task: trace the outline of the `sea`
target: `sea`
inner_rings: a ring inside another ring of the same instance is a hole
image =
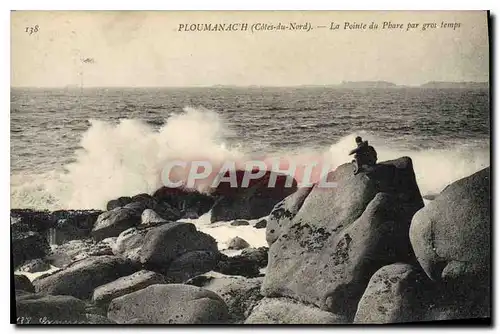
[[[57,89],[11,88],[10,138],[11,164],[11,208],[29,208],[42,210],[71,209],[105,209],[107,201],[122,196],[153,192],[162,185],[158,176],[164,164],[172,160],[189,160],[201,157],[218,162],[256,157],[281,157],[302,162],[317,156],[328,157],[334,166],[352,161],[348,153],[355,145],[354,138],[359,135],[377,149],[379,161],[408,156],[412,158],[418,184],[423,195],[437,194],[448,184],[488,166],[490,162],[490,91],[483,89],[433,89],[429,88],[355,89],[324,87],[200,87],[196,88],[61,88]]]

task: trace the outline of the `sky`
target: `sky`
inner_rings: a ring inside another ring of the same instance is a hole
[[[15,11],[11,13],[11,87],[62,87],[70,85],[89,87],[139,87],[236,85],[241,86],[256,85],[269,86],[320,85],[338,84],[343,81],[386,81],[407,85],[418,85],[430,81],[488,81],[489,55],[487,16],[486,11],[408,11],[404,12],[356,11],[247,11],[243,12],[161,11]],[[179,31],[179,25],[245,23],[249,26],[247,31]],[[310,25],[312,30],[260,31],[250,29],[278,23],[285,27],[293,23]],[[365,23],[365,29],[344,29],[346,23],[359,25]],[[390,22],[392,27],[402,23],[403,28],[383,29],[383,22]],[[421,29],[425,23],[436,23],[437,28]],[[455,24],[455,29],[441,26],[442,22]],[[378,24],[378,29],[368,29],[372,22]],[[407,31],[408,23],[420,25]],[[37,32],[28,33],[36,27]],[[339,29],[330,29],[338,24]]]

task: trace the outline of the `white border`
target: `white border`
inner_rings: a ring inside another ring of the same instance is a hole
[[[362,0],[337,2],[333,4],[324,0],[291,0],[280,3],[274,0],[255,0],[244,3],[233,1],[224,1],[218,0],[202,1],[185,0],[165,3],[158,1],[147,0],[133,1],[115,1],[107,3],[101,0],[67,1],[41,0],[19,0],[12,3],[2,1],[0,18],[2,46],[0,53],[2,57],[1,62],[2,69],[1,118],[1,156],[3,157],[1,166],[2,196],[0,203],[5,218],[2,224],[4,241],[1,242],[2,266],[4,273],[1,277],[3,297],[2,310],[2,333],[14,331],[15,327],[8,324],[10,320],[10,283],[7,269],[10,265],[8,256],[10,240],[8,227],[9,223],[7,216],[10,206],[10,193],[8,187],[10,183],[10,10],[90,10],[241,10],[424,10],[492,10],[492,14],[497,16],[495,22],[495,44],[498,44],[498,22],[500,15],[499,5],[500,1],[496,0],[470,1],[460,0],[448,1],[422,0],[407,2],[392,0],[380,0],[376,1]],[[423,328],[383,327],[379,329],[374,328],[350,327],[335,328],[327,327],[323,331],[375,330],[380,331],[392,330],[399,331],[420,331],[424,330],[437,333],[450,333],[462,329],[458,328],[437,328],[431,329]],[[78,332],[91,331],[107,332],[127,330],[139,333],[149,331],[152,327],[136,327],[130,328],[124,327],[94,328],[76,327],[70,329]],[[202,330],[208,330],[207,327],[172,328],[162,327],[161,331],[167,330],[172,333],[181,332],[198,332]],[[216,332],[224,330],[253,331],[253,328],[223,328],[219,327],[211,330]],[[493,144],[495,156],[499,157],[498,133]],[[303,331],[307,329],[302,327],[293,328],[272,328],[289,331]],[[497,247],[494,247],[494,269],[498,266]],[[494,311],[494,320],[498,318],[498,304],[493,301]],[[53,331],[53,326],[44,328],[36,328],[37,331],[48,332]],[[499,116],[495,116],[494,129],[498,129]],[[498,238],[498,226],[493,237],[494,243]],[[498,90],[496,86],[494,90],[495,100],[498,100]],[[494,196],[494,206],[498,207],[498,199]],[[259,329],[265,332],[272,330],[267,327]],[[495,63],[498,68],[498,57],[495,53]],[[496,298],[498,288],[495,284],[494,289]],[[500,186],[495,181],[495,190]],[[497,111],[496,102],[492,110]],[[473,331],[472,329],[462,328],[467,331]],[[497,78],[496,69],[493,77]],[[31,330],[23,327],[23,331]]]

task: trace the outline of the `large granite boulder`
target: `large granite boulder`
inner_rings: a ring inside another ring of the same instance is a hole
[[[142,211],[140,212],[125,207],[123,208],[116,208],[110,211],[105,212],[100,215],[99,216],[95,224],[91,233],[92,237],[97,241],[110,237],[117,237],[122,232],[141,223],[141,217]]]
[[[321,187],[321,183],[315,185],[306,197],[298,210],[293,206],[302,200],[296,199],[290,204],[291,208],[277,207],[283,219],[277,225],[273,220],[277,213],[271,213],[267,229],[275,229],[274,235],[267,235],[271,243],[269,251],[269,262],[261,293],[268,297],[281,296],[292,298],[352,319],[356,311],[356,307],[372,275],[381,267],[393,263],[414,261],[408,234],[409,227],[413,214],[424,205],[416,182],[411,159],[405,157],[399,159],[380,163],[369,172],[362,172],[353,176],[353,164],[343,164],[326,176],[326,182],[335,183],[336,187]]]
[[[140,262],[147,268],[161,272],[165,272],[168,268],[172,261],[186,253],[194,251],[205,251],[218,253],[217,243],[214,238],[207,234],[196,230],[196,228],[192,223],[175,222],[155,227],[149,230],[145,236],[143,244],[139,251]]]
[[[258,305],[254,307],[251,313],[244,323],[247,324],[312,324],[316,325],[321,324],[344,324],[348,322],[344,317],[325,311],[313,306],[302,304],[290,299],[284,298],[265,298],[260,301]]]
[[[441,310],[429,315],[430,319],[453,317],[461,318],[474,317],[487,317],[491,315],[490,297],[491,253],[491,210],[490,169],[489,167],[449,185],[431,202],[424,208],[417,212],[413,218],[410,229],[410,239],[418,261],[429,277],[438,284],[443,295],[439,303]]]
[[[189,285],[179,284],[156,284],[126,295],[113,299],[108,309],[108,317],[120,324],[129,323],[168,324],[203,324],[224,323],[228,318],[228,312],[226,304],[218,295],[211,291]]]
[[[229,313],[233,322],[241,322],[249,316],[253,309],[263,297],[260,293],[260,289],[263,278],[247,278],[240,276],[231,276],[211,272],[195,277],[185,283],[200,287],[214,292],[222,298],[228,307]]]
[[[491,198],[490,189],[490,168],[486,168],[467,177],[450,184],[432,201],[414,215],[410,229],[410,239],[417,258],[422,267],[432,280],[442,280],[458,279],[468,276],[474,276],[477,280],[489,278],[490,266],[491,211],[490,202]]]
[[[222,221],[229,221],[237,219],[256,219],[268,215],[276,204],[297,190],[297,182],[293,179],[290,185],[287,183],[288,175],[267,171],[261,178],[250,180],[248,187],[243,187],[242,181],[245,171],[241,170],[235,172],[238,187],[231,187],[230,182],[221,182],[217,188],[211,194],[218,198],[211,210],[211,222]],[[276,176],[276,181],[273,187],[268,186],[270,178]],[[230,174],[226,173],[226,177]]]
[[[120,277],[128,275],[138,270],[137,266],[134,266],[131,262],[115,256],[103,255],[105,256],[92,256],[73,263],[64,269],[49,275],[39,277],[33,281],[36,291],[54,295],[70,295],[82,299],[89,299],[92,295],[93,291],[97,287],[115,280]]]
[[[14,268],[18,267],[29,260],[45,257],[51,250],[47,240],[40,232],[34,231],[15,231],[11,228],[11,249]]]
[[[395,323],[414,322],[423,320],[425,307],[429,306],[426,299],[426,292],[430,286],[429,280],[420,268],[416,268],[407,264],[398,263],[382,267],[371,278],[367,287],[361,299],[358,304],[357,311],[354,320],[355,323],[373,323],[377,324],[388,323]]]
[[[166,277],[158,273],[145,270],[141,270],[130,275],[121,277],[113,281],[100,286],[95,289],[93,293],[92,299],[97,305],[101,305],[107,308],[109,304],[113,299],[142,289],[154,284],[160,284],[169,283]]]

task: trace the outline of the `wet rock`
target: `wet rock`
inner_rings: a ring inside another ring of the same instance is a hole
[[[124,197],[120,197],[117,199],[112,200],[107,203],[106,209],[107,211],[111,211],[114,209],[122,207],[132,202],[132,199],[130,197],[122,196]]]
[[[228,243],[228,249],[237,250],[238,250],[250,247],[250,245],[248,242],[241,238],[236,236],[237,237],[232,238]]]
[[[50,247],[46,239],[43,235],[38,232],[32,231],[22,232],[18,231],[16,232],[12,232],[11,239],[13,263],[14,267],[16,268],[23,264],[27,261],[34,259],[41,258],[45,257],[50,251]]]
[[[260,178],[250,180],[248,187],[244,187],[242,183],[245,171],[239,170],[235,172],[238,187],[231,187],[230,183],[226,182],[221,182],[217,188],[211,194],[218,198],[211,210],[211,222],[222,221],[229,221],[237,219],[256,219],[268,215],[276,204],[297,190],[297,182],[291,177],[287,175],[268,171]],[[273,188],[268,186],[270,178],[277,178]],[[291,182],[287,182],[289,178]]]
[[[260,276],[259,263],[254,259],[248,258],[244,256],[239,255],[231,257],[221,254],[221,258],[214,269],[214,271],[219,272],[226,275],[234,275],[248,277],[255,277]]]
[[[243,258],[245,258],[257,264],[259,268],[265,268],[268,264],[268,254],[269,248],[267,247],[260,247],[258,248],[249,248],[243,249],[240,255]]]
[[[246,226],[251,224],[248,221],[244,220],[236,220],[230,223],[231,226]]]
[[[267,221],[266,219],[262,219],[258,221],[254,226],[254,228],[259,229],[266,228],[267,226]]]
[[[179,188],[173,188],[163,187],[154,192],[153,197],[161,204],[163,203],[179,211],[180,217],[178,218],[186,218],[195,219],[208,212],[212,207],[214,203],[214,199],[211,195],[202,194],[197,191]]]

